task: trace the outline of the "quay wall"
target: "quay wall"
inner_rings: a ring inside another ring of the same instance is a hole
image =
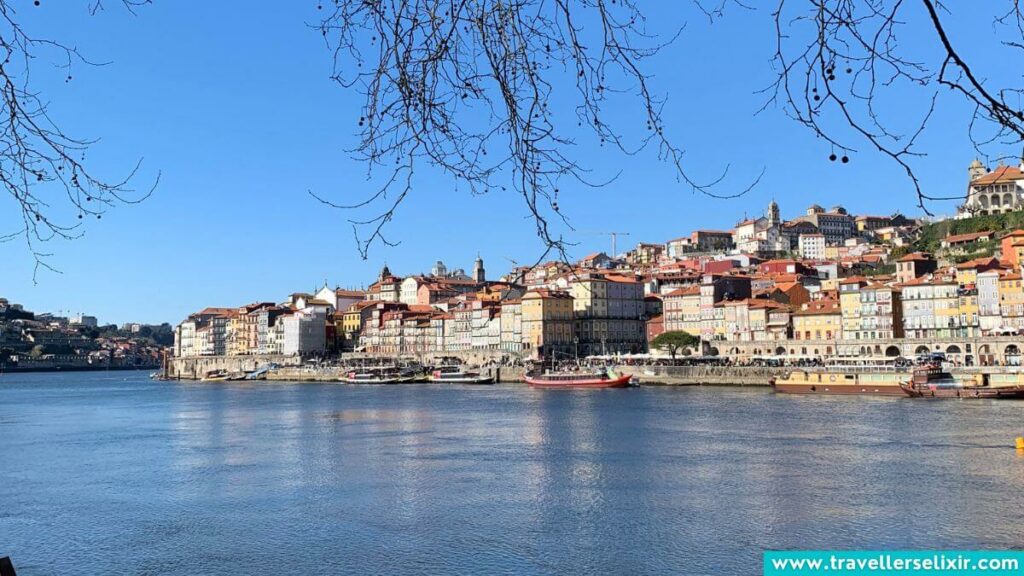
[[[618,366],[616,370],[633,375],[643,385],[695,385],[718,386],[769,386],[772,378],[780,377],[794,369],[789,367],[771,367],[707,366]]]
[[[165,377],[183,379],[199,379],[209,372],[217,370],[225,370],[229,372],[253,371],[262,366],[271,363],[275,363],[283,367],[297,366],[301,365],[301,358],[295,356],[273,355],[241,355],[237,356],[211,356],[176,358],[168,359]]]
[[[210,371],[225,370],[229,372],[250,371],[269,363],[276,363],[281,367],[268,374],[268,379],[286,381],[337,381],[343,372],[344,368],[332,367],[323,368],[303,366],[300,358],[295,356],[248,356],[213,356],[190,358],[173,358],[168,361],[167,377],[181,379],[198,379]],[[616,367],[619,371],[635,376],[642,384],[679,385],[764,386],[769,385],[771,378],[785,374],[789,368],[694,366],[632,366],[625,365]],[[494,376],[501,382],[522,382],[524,378],[524,368],[520,366],[501,366],[487,365],[485,361],[480,371]],[[381,359],[373,356],[346,356],[344,360]],[[480,363],[480,359],[464,358],[465,363],[473,364]],[[450,353],[446,356],[462,356],[456,353]]]

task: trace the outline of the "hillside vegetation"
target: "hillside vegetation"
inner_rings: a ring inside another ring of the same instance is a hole
[[[914,243],[914,249],[935,253],[941,249],[941,241],[945,236],[987,231],[995,231],[1001,233],[1024,227],[1024,212],[1012,212],[1010,213],[980,216],[959,220],[948,220],[924,225],[921,229],[919,236]],[[990,253],[982,255],[991,255],[991,251],[996,247],[997,242],[992,242],[983,248]]]

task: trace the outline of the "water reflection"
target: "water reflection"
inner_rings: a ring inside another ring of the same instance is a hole
[[[19,574],[74,573],[87,558],[90,573],[189,573],[248,574],[267,569],[286,574],[357,572],[424,574],[449,573],[758,573],[764,548],[965,548],[1018,546],[1023,534],[1024,457],[1013,450],[1024,402],[915,402],[911,400],[775,396],[763,390],[657,389],[590,391],[538,391],[520,387],[359,387],[328,384],[165,384],[74,375],[7,378],[0,387],[0,460],[19,464],[0,469],[1,539],[19,559]]]

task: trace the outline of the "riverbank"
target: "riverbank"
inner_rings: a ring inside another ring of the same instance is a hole
[[[254,371],[261,366],[273,364],[279,367],[267,373],[267,379],[278,381],[313,382],[338,381],[347,368],[335,366],[328,367],[302,366],[300,358],[288,356],[213,356],[197,358],[171,359],[168,364],[168,376],[174,379],[197,380],[207,373],[217,370],[229,373]],[[772,379],[783,375],[792,368],[702,366],[653,366],[619,365],[616,370],[633,376],[643,385],[685,386],[690,385],[719,386],[769,386]],[[524,368],[520,366],[485,366],[480,369],[482,373],[494,377],[496,381],[504,383],[524,382]]]
[[[52,366],[35,366],[25,367],[8,365],[0,366],[0,375],[7,373],[15,374],[34,373],[71,372],[123,371],[146,371],[150,372],[161,369],[159,365],[147,366],[91,366],[72,365],[64,366],[60,365]]]

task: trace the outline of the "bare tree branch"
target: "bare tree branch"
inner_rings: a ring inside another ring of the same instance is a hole
[[[567,181],[590,187],[604,186],[613,180],[595,181],[588,170],[568,154],[575,141],[568,120],[559,116],[556,102],[571,101],[578,131],[588,131],[598,143],[630,156],[653,146],[689,190],[721,198],[743,195],[756,181],[730,193],[720,189],[729,169],[706,181],[695,179],[684,167],[684,151],[668,135],[662,117],[664,101],[654,93],[643,63],[672,43],[674,36],[663,41],[648,31],[645,17],[635,0],[337,0],[318,27],[334,56],[333,78],[340,86],[357,90],[365,100],[358,122],[362,138],[353,153],[369,167],[368,179],[384,170],[383,185],[367,198],[340,202],[316,198],[334,207],[353,209],[381,204],[375,217],[349,219],[355,228],[369,228],[369,233],[360,235],[359,250],[364,258],[403,201],[413,193],[414,166],[419,162],[441,170],[476,195],[498,190],[520,196],[543,244],[564,257],[567,244],[555,226],[573,228],[559,206],[560,186]],[[647,130],[634,137],[608,119],[622,101],[633,104]],[[719,16],[725,4],[696,4],[710,20]]]
[[[44,244],[54,239],[75,239],[82,235],[82,220],[87,217],[100,219],[113,205],[139,203],[150,195],[159,180],[159,176],[149,189],[138,192],[129,187],[141,164],[141,159],[123,179],[107,180],[96,176],[86,162],[86,153],[96,141],[77,138],[65,133],[49,114],[47,103],[32,86],[31,75],[37,60],[51,60],[64,75],[66,83],[73,80],[73,70],[79,65],[96,66],[103,65],[88,60],[75,48],[55,40],[33,37],[19,24],[17,11],[9,0],[0,0],[0,91],[2,98],[0,113],[0,184],[20,211],[20,225],[13,230],[0,231],[0,242],[22,239],[35,260],[33,279],[41,269],[56,271],[46,260],[53,254],[43,249]],[[128,9],[144,4],[149,0],[121,0]],[[92,13],[103,8],[99,1],[89,6]]]

